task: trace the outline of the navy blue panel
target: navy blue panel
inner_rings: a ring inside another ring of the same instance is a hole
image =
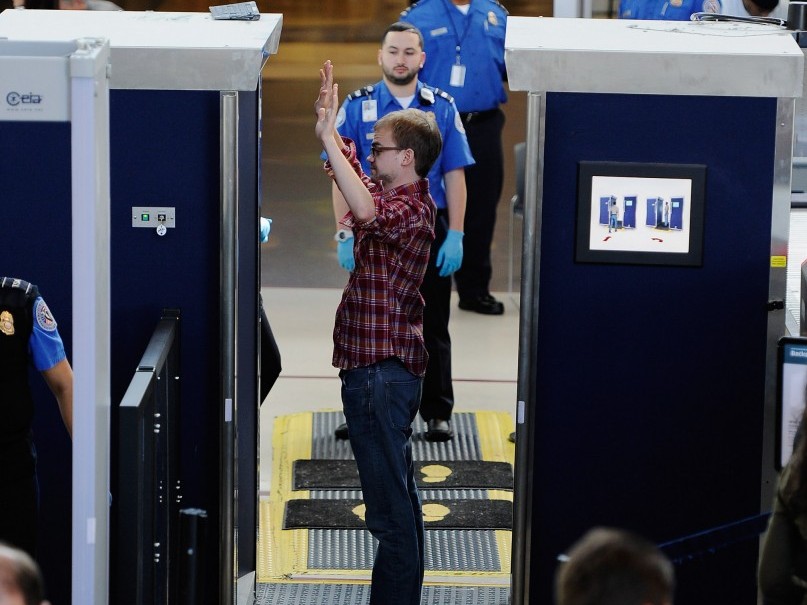
[[[112,402],[120,401],[164,307],[181,309],[181,386],[180,473],[183,499],[180,506],[202,508],[208,512],[209,528],[205,593],[207,602],[216,603],[218,593],[219,425],[221,419],[220,334],[220,93],[216,91],[150,91],[114,90],[111,94],[112,277]],[[238,410],[240,458],[239,479],[242,483],[239,495],[240,530],[239,563],[255,569],[255,526],[257,515],[257,376],[256,363],[259,273],[258,260],[257,92],[239,93],[239,245]],[[176,227],[160,238],[154,230],[131,228],[132,206],[173,206],[176,210]]]
[[[531,562],[532,602],[549,603],[557,556],[589,527],[600,524],[631,528],[660,543],[759,513],[762,426],[776,101],[771,99],[672,97],[628,95],[551,94],[547,96],[545,158],[535,417],[535,503]],[[704,251],[702,268],[580,264],[574,262],[578,161],[699,163],[707,165]],[[737,546],[681,568],[677,602],[755,604],[756,544],[752,548]]]
[[[71,242],[71,129],[69,123],[0,122],[0,217],[0,275],[17,276],[37,284],[56,319],[69,357],[72,351]],[[69,437],[61,420],[55,400],[42,379],[32,369],[31,379],[36,407],[34,436],[38,454],[38,474],[40,486],[40,535],[38,557],[48,584],[49,598],[54,605],[70,604],[71,542],[71,448]]]
[[[111,146],[112,354],[112,406],[118,405],[164,308],[177,308],[181,310],[180,467],[183,499],[180,506],[207,509],[210,528],[218,527],[218,425],[220,414],[219,340],[220,336],[219,291],[219,92],[112,90],[110,97]],[[175,206],[176,226],[161,238],[153,229],[131,228],[132,206]],[[216,595],[216,554],[209,553],[208,593]],[[116,443],[117,415],[113,415],[113,443]],[[118,479],[113,477],[113,495]]]

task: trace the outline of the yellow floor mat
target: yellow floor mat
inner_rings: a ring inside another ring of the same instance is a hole
[[[309,529],[284,530],[282,526],[286,502],[291,498],[308,498],[311,492],[292,490],[293,462],[299,459],[311,459],[314,414],[331,412],[305,412],[277,417],[274,422],[272,452],[272,470],[270,496],[260,500],[257,575],[257,581],[263,583],[312,581],[369,582],[371,570],[313,569],[309,567]],[[473,415],[481,460],[514,463],[515,446],[507,439],[515,424],[508,413],[477,411],[465,415]],[[494,531],[500,567],[496,572],[426,570],[425,583],[446,583],[501,584],[509,582],[510,566],[511,532],[506,530]],[[486,497],[512,501],[512,491],[500,490],[487,490]]]

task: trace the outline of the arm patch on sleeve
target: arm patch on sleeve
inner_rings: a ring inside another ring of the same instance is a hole
[[[36,303],[34,312],[37,324],[43,331],[52,332],[56,330],[57,324],[53,316],[44,300],[40,298]]]

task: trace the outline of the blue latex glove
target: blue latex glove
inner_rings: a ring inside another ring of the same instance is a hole
[[[268,219],[260,216],[260,243],[266,243],[268,240],[271,228],[272,219]]]
[[[465,233],[450,229],[447,233],[446,238],[439,250],[436,261],[436,266],[440,269],[439,276],[444,277],[449,276],[459,269],[462,263],[463,255],[463,249],[462,240]]]
[[[339,265],[348,272],[352,272],[355,268],[355,261],[353,251],[354,238],[352,236],[344,241],[337,241],[337,254]]]

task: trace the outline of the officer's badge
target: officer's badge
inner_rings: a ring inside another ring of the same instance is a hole
[[[14,326],[14,322],[13,317],[10,312],[3,310],[5,311],[0,312],[0,330],[4,335],[11,336],[15,334]]]
[[[42,330],[49,332],[55,331],[57,326],[56,322],[44,300],[40,299],[36,302],[35,311],[35,315],[37,323]]]
[[[720,5],[719,0],[703,0],[702,12],[706,12],[716,14],[720,13]]]
[[[493,11],[489,11],[487,17],[489,24],[493,26],[497,26],[498,24],[498,20],[494,12]]]

